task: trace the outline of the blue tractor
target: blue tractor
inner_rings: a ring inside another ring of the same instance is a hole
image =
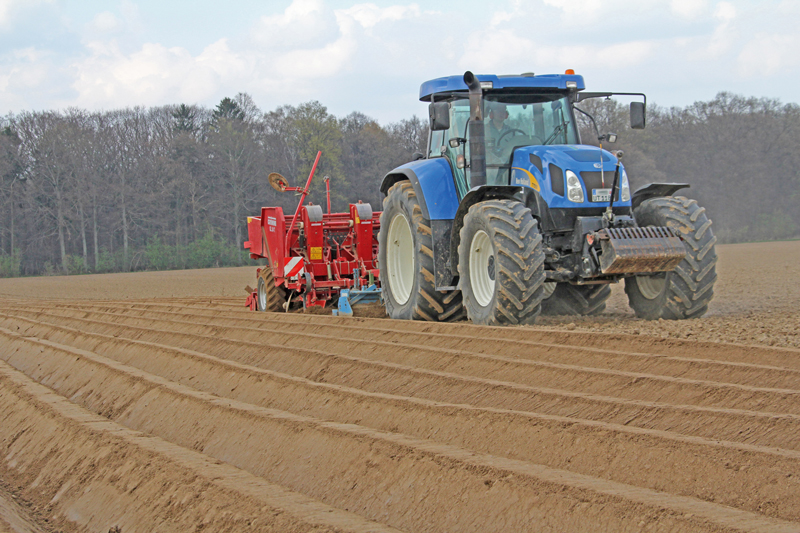
[[[569,72],[562,75],[465,75],[439,78],[421,84],[420,101],[429,102],[428,152],[386,174],[380,187],[384,196],[379,237],[379,264],[387,312],[391,318],[450,322],[467,316],[475,324],[498,325],[532,324],[539,313],[589,315],[602,312],[611,291],[608,285],[624,279],[628,299],[637,316],[649,319],[682,319],[703,316],[712,297],[716,263],[715,240],[705,210],[693,200],[673,195],[688,183],[654,183],[632,193],[620,153],[581,144],[575,113],[592,116],[580,109],[580,102],[592,98],[634,93],[587,93],[582,76]],[[645,102],[634,101],[630,107],[631,129],[645,127]],[[595,127],[600,142],[615,142],[615,134],[600,135]]]

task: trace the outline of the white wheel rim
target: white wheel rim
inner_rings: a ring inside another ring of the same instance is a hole
[[[496,274],[495,269],[494,253],[491,241],[487,233],[480,229],[474,236],[470,245],[469,269],[469,273],[471,288],[477,302],[480,306],[485,307],[490,303],[494,295]]]
[[[260,310],[266,310],[266,305],[267,300],[265,283],[263,279],[264,278],[260,278],[258,282],[258,301]]]
[[[415,264],[414,243],[410,225],[403,213],[398,213],[391,220],[388,233],[387,260],[388,282],[392,296],[397,303],[401,305],[405,304],[410,298],[413,286],[415,271]]]
[[[557,282],[545,282],[543,285],[543,299],[546,299],[550,297],[554,292],[557,286]]]
[[[653,300],[659,297],[663,292],[666,282],[666,275],[657,275],[655,276],[636,276],[636,282],[639,290],[643,297],[649,300]]]

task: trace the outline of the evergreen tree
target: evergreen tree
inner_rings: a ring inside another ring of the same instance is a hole
[[[174,124],[173,128],[176,133],[186,133],[193,134],[198,128],[196,123],[197,113],[195,109],[185,104],[180,104],[171,114],[174,120]]]
[[[221,119],[236,120],[244,120],[245,114],[237,103],[232,99],[228,97],[224,97],[216,107],[213,113],[213,118],[216,123]]]

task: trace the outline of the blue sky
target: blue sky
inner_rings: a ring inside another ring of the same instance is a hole
[[[588,90],[645,91],[649,100],[663,106],[686,105],[725,90],[751,96],[777,97],[787,103],[800,101],[800,0],[499,0],[490,5],[479,1],[429,2],[334,0],[238,1],[186,0],[182,1],[0,0],[0,114],[25,110],[62,109],[73,106],[96,110],[138,105],[186,104],[214,105],[223,97],[247,91],[263,111],[317,99],[339,117],[358,110],[385,123],[427,112],[418,99],[419,84],[428,79],[465,72],[504,74],[527,72],[552,73],[572,68],[584,76]]]

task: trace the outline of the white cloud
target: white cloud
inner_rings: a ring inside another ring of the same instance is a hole
[[[101,32],[112,32],[118,30],[121,25],[120,21],[113,13],[106,11],[97,14],[90,24],[90,27],[95,30]]]
[[[458,63],[460,67],[493,74],[519,73],[533,70],[539,73],[563,72],[566,68],[582,69],[602,67],[608,69],[623,70],[640,64],[652,54],[655,48],[654,43],[649,41],[634,41],[618,43],[607,46],[597,46],[578,44],[553,45],[522,37],[512,30],[494,30],[473,35]]]
[[[34,108],[44,109],[74,105],[92,109],[185,102],[209,105],[240,91],[249,92],[263,108],[317,99],[337,112],[359,110],[392,120],[423,112],[414,95],[423,80],[470,70],[481,73],[560,72],[573,67],[592,87],[641,89],[662,105],[678,105],[713,96],[719,89],[800,99],[794,79],[800,71],[800,37],[793,31],[800,22],[800,1],[782,0],[750,4],[742,0],[500,0],[490,6],[474,3],[436,4],[436,14],[419,0],[381,0],[284,0],[278,9],[263,1],[261,13],[226,12],[225,18],[199,27],[189,40],[185,27],[148,23],[164,14],[140,0],[115,0],[81,18],[69,3],[59,2],[56,11],[45,4],[56,0],[0,0],[0,30],[8,44],[0,53],[0,112]],[[36,39],[46,31],[56,43],[42,48]],[[211,0],[198,0],[197,12],[205,8]],[[197,24],[192,18],[174,24]]]
[[[706,11],[707,5],[706,1],[702,0],[670,0],[670,8],[672,12],[685,19],[696,19]]]
[[[736,9],[731,3],[723,1],[716,4],[713,16],[718,22],[711,37],[707,50],[710,57],[716,58],[729,51],[737,42],[737,32],[732,24],[736,17]]]
[[[0,112],[29,108],[31,103],[30,96],[45,91],[51,96],[58,92],[58,69],[53,63],[53,54],[45,50],[29,47],[0,56]]]
[[[321,0],[295,0],[281,14],[261,18],[256,24],[249,42],[239,43],[232,49],[228,40],[222,39],[208,46],[196,57],[183,47],[168,48],[158,43],[147,43],[133,53],[124,53],[115,40],[94,40],[87,43],[88,56],[71,64],[76,79],[72,86],[78,93],[76,104],[92,108],[142,104],[147,105],[183,101],[192,103],[205,101],[225,91],[256,91],[291,98],[304,94],[313,95],[316,86],[310,81],[333,78],[345,74],[354,67],[354,58],[369,36],[365,33],[379,26],[421,16],[417,5],[380,8],[372,4],[359,4],[343,10],[328,10]],[[101,15],[95,25],[109,27],[118,19]],[[311,40],[305,35],[315,35]]]
[[[561,23],[584,25],[602,25],[605,29],[618,28],[624,28],[626,32],[632,28],[626,26],[622,21],[629,23],[640,19],[647,14],[657,13],[670,0],[541,0],[543,5],[558,9],[562,12]],[[529,3],[524,5],[526,11],[537,19],[541,18],[543,11]],[[522,3],[516,3],[515,11],[522,11]],[[537,23],[537,28],[547,30],[548,28]]]
[[[544,4],[561,9],[567,15],[579,15],[590,18],[599,13],[601,9],[608,8],[608,4],[598,0],[544,0]]]
[[[781,72],[792,71],[800,65],[800,58],[796,52],[800,46],[800,37],[793,35],[758,34],[750,41],[744,45],[736,60],[737,72],[744,77],[765,76],[770,76]]]
[[[11,20],[15,13],[23,9],[29,9],[38,5],[52,3],[54,0],[0,0],[0,26],[6,26]]]
[[[325,6],[322,0],[294,0],[282,13],[261,18],[251,31],[252,38],[261,45],[271,50],[289,50],[299,48],[310,48],[329,41],[337,36],[337,29],[333,11]]]
[[[729,2],[725,1],[720,1],[716,6],[714,12],[714,17],[724,24],[729,22],[733,20],[736,16],[737,11],[734,5]]]
[[[418,5],[414,4],[407,6],[397,5],[384,8],[380,8],[374,4],[369,3],[355,5],[349,9],[337,11],[337,14],[341,14],[350,17],[357,22],[363,27],[368,29],[372,28],[382,21],[397,21],[412,17],[420,16],[420,10]]]
[[[183,47],[167,48],[159,44],[146,44],[138,51],[129,55],[123,54],[115,43],[92,42],[87,45],[92,55],[70,66],[75,76],[73,87],[77,92],[76,104],[90,108],[103,108],[131,105],[157,105],[179,101],[194,102],[202,101],[214,95],[224,83],[239,82],[246,78],[250,70],[246,62],[229,50],[225,39],[208,46],[198,57],[193,57]]]
[[[482,73],[507,73],[509,68],[522,63],[529,65],[534,63],[533,55],[535,51],[533,41],[525,37],[521,37],[512,30],[508,29],[496,30],[471,34],[463,54],[458,61],[460,68]]]

